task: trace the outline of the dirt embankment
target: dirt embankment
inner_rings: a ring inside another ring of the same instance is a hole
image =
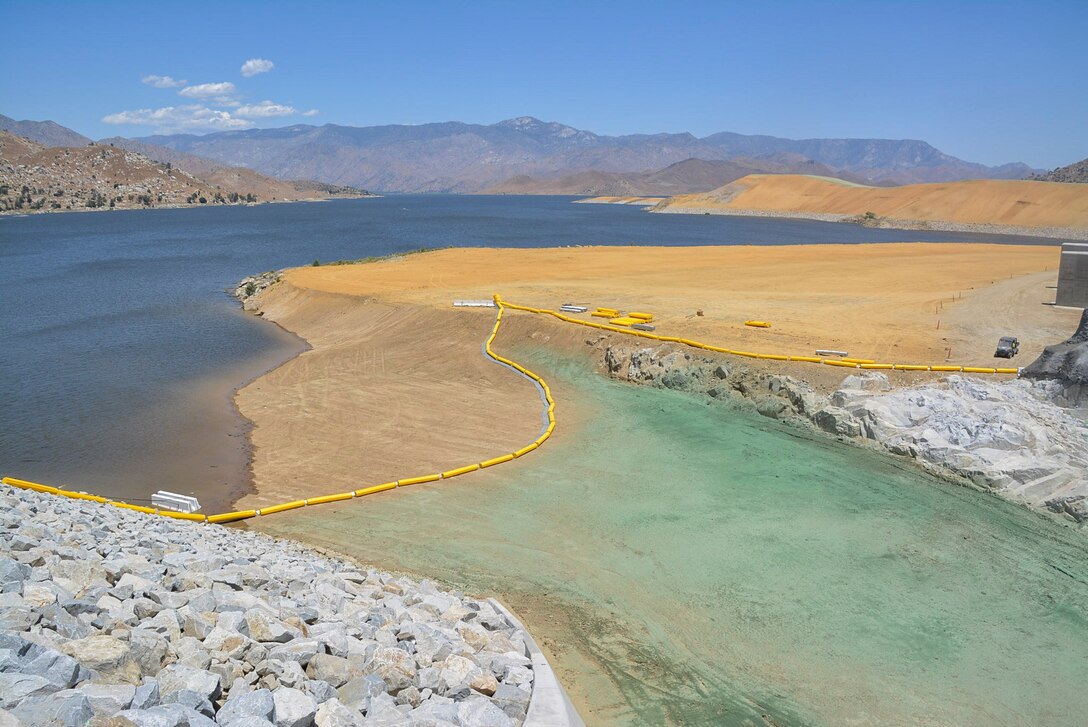
[[[863,223],[891,227],[929,226],[938,229],[957,229],[987,231],[1016,231],[1047,236],[1088,237],[1088,186],[1075,184],[1005,180],[967,180],[958,182],[908,185],[899,187],[868,187],[825,177],[798,175],[750,175],[710,192],[674,196],[654,209],[661,212],[781,215],[833,220],[856,220]]]

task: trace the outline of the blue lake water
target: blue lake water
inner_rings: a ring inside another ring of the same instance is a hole
[[[45,215],[0,219],[0,474],[60,484],[136,500],[159,488],[198,494],[207,506],[226,503],[247,484],[245,428],[229,400],[233,388],[302,350],[301,342],[273,326],[241,313],[225,292],[247,274],[323,260],[350,259],[442,246],[527,247],[574,245],[677,245],[839,243],[911,241],[971,241],[1055,244],[1054,240],[882,229],[807,221],[715,216],[652,215],[633,207],[571,204],[570,197],[504,197],[427,195],[301,204]]]

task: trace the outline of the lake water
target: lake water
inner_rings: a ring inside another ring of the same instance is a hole
[[[565,387],[583,408],[582,430],[549,444],[512,476],[480,475],[481,490],[461,481],[268,521],[301,537],[341,539],[350,531],[354,551],[376,563],[427,574],[479,591],[498,591],[529,619],[600,723],[768,724],[865,724],[1071,724],[1088,711],[1088,552],[1083,535],[1003,501],[939,483],[883,457],[781,427],[739,410],[674,393],[613,384],[545,351],[519,351]],[[1057,244],[1044,240],[882,230],[807,221],[647,214],[636,208],[570,204],[570,198],[420,196],[313,204],[0,218],[0,473],[139,500],[158,487],[197,494],[212,511],[246,486],[245,429],[229,402],[234,387],[299,351],[301,342],[272,325],[240,313],[225,291],[247,274],[281,267],[442,246],[667,245],[976,240]]]

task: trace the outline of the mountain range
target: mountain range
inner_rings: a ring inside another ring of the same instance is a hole
[[[233,167],[244,167],[284,179],[310,179],[383,191],[408,192],[475,192],[526,187],[525,176],[536,184],[581,174],[661,174],[672,165],[689,160],[709,162],[733,161],[751,171],[774,172],[773,165],[814,162],[824,174],[883,185],[976,178],[1021,179],[1039,171],[1019,162],[992,167],[955,158],[922,141],[878,139],[793,139],[723,132],[700,138],[686,132],[608,136],[530,117],[521,117],[487,125],[456,122],[358,127],[330,124],[220,132],[203,135],[175,134],[126,139],[117,137],[103,141],[132,150],[163,149]],[[17,122],[0,116],[0,124],[41,124],[40,134],[56,136],[63,128],[49,122]],[[16,132],[47,144],[30,129]],[[696,184],[698,179],[677,180],[672,169],[673,184]],[[668,194],[670,190],[640,187],[645,193]],[[706,169],[690,165],[682,170],[705,175]],[[722,183],[720,174],[711,182]]]

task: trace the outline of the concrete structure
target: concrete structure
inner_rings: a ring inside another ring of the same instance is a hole
[[[1088,242],[1067,242],[1062,245],[1056,301],[1056,305],[1081,308],[1088,308]]]

